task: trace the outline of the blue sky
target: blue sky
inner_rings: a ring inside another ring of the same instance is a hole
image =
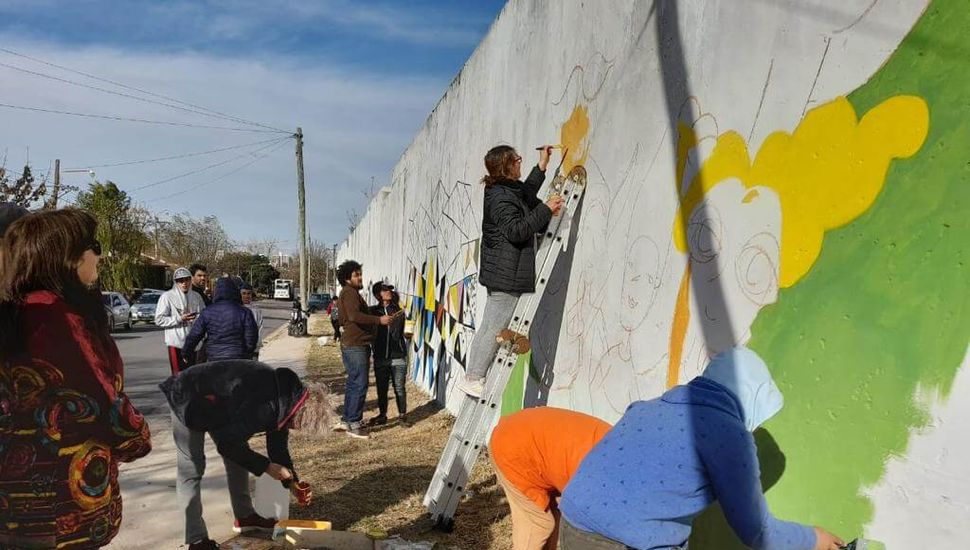
[[[116,2],[100,0],[0,0],[0,47],[200,106],[289,130],[300,124],[305,132],[310,232],[314,238],[327,243],[342,240],[347,234],[347,212],[366,209],[365,191],[373,178],[378,187],[386,182],[391,168],[501,9],[503,1],[485,0],[388,2],[226,0],[222,1]],[[94,168],[98,180],[112,179],[151,209],[167,213],[216,214],[237,241],[276,237],[288,248],[296,247],[294,171],[291,142],[264,149],[257,145],[172,161]],[[36,171],[46,172],[53,158],[60,158],[65,169],[193,153],[270,139],[284,135],[115,122],[0,108],[0,151],[6,151],[7,167],[17,169],[29,158]],[[197,124],[239,126],[227,121],[113,95],[0,66],[0,103],[30,107]],[[143,95],[0,51],[0,64],[133,95]],[[65,181],[83,185],[89,176],[72,172]],[[162,183],[157,182],[197,170],[201,172]]]

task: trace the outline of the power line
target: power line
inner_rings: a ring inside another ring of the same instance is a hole
[[[179,159],[205,155],[273,142],[281,138],[271,138],[271,139],[214,149],[198,152],[163,157],[111,163],[107,164],[84,166],[85,169],[103,168],[133,165]]]
[[[281,140],[281,142],[261,156],[259,156],[231,171],[223,174],[215,178],[183,190],[167,195],[150,199],[143,202],[154,202],[183,194],[224,179],[246,168],[268,156],[286,142]]]
[[[214,163],[199,169],[194,170],[137,187],[131,190],[131,192],[139,191],[148,188],[200,173],[229,163],[233,161],[259,152],[279,143],[285,142],[289,137],[274,139],[269,144],[251,151]]]
[[[20,110],[81,117],[141,123],[193,128],[210,129],[258,133],[276,133],[281,132],[278,130],[270,130],[207,125],[201,125],[168,121],[163,121],[108,115],[92,114],[24,106],[15,105],[4,103],[0,103],[0,107]]]
[[[219,115],[167,103],[112,90],[75,81],[31,70],[0,62],[0,66],[32,75],[54,80],[60,82],[118,96],[148,103],[164,106],[186,112],[198,114],[204,116],[236,122],[240,121],[232,117]],[[271,129],[284,133],[288,132],[257,123],[245,123]]]
[[[98,81],[141,93],[150,96],[174,102],[183,105],[216,114],[233,120],[237,122],[253,125],[260,126],[282,132],[287,132],[272,126],[234,116],[202,106],[183,101],[175,98],[155,93],[119,82],[74,69],[37,58],[5,48],[0,47],[0,51],[15,56],[39,63]]]

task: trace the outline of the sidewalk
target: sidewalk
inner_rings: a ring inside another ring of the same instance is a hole
[[[175,489],[176,449],[172,438],[170,417],[167,413],[149,418],[152,435],[153,450],[147,457],[130,464],[122,464],[119,477],[124,505],[122,524],[119,534],[106,548],[116,550],[183,548],[183,520],[177,507]],[[223,463],[210,439],[206,438],[207,469],[203,481],[202,499],[210,538],[223,541],[232,535],[233,520],[226,483]],[[295,338],[287,336],[285,324],[264,340],[265,344],[260,353],[260,360],[274,367],[289,367],[303,376],[306,371],[307,349],[311,342],[311,338]]]

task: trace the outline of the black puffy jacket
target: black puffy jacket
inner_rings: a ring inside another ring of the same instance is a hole
[[[305,401],[307,390],[295,372],[286,368],[275,369],[265,364],[249,360],[232,360],[203,363],[192,367],[175,376],[170,377],[160,385],[174,414],[190,430],[209,432],[221,455],[235,462],[257,476],[263,474],[271,461],[293,470],[292,460],[289,453],[287,422]],[[250,449],[248,441],[254,434],[266,432],[266,446],[269,458]]]
[[[216,281],[213,304],[205,308],[193,325],[183,347],[183,354],[190,365],[194,362],[195,348],[202,339],[206,338],[206,353],[208,361],[236,359],[248,359],[252,357],[258,344],[258,329],[253,312],[242,304],[240,291],[230,278],[223,277]]]
[[[479,282],[491,291],[518,293],[535,292],[536,273],[535,266],[535,235],[544,231],[553,215],[550,208],[536,197],[545,177],[545,172],[535,166],[524,182],[509,180],[497,182],[486,187],[484,194],[484,201]]]

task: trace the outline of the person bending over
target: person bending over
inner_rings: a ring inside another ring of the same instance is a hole
[[[731,528],[744,544],[757,550],[837,550],[844,542],[824,529],[779,520],[770,513],[762,489],[756,444],[751,432],[781,410],[784,400],[762,359],[748,348],[736,347],[716,355],[701,375],[687,384],[674,387],[657,399],[633,402],[613,429],[589,452],[563,493],[560,508],[563,515],[559,541],[562,550],[613,549],[682,549],[688,540],[694,518],[716,500],[720,505]]]
[[[247,474],[271,476],[295,493],[304,505],[309,503],[310,493],[305,483],[300,483],[288,449],[289,429],[295,429],[311,436],[328,435],[334,417],[328,391],[322,386],[304,384],[293,370],[285,368],[275,369],[265,364],[249,360],[226,360],[195,365],[178,375],[170,377],[160,386],[178,423],[193,432],[208,433],[225,463],[236,532],[273,529],[276,518],[263,518],[254,511]],[[185,516],[186,542],[191,550],[219,548],[209,537],[202,514],[200,481],[203,472],[180,460],[177,482],[178,499]],[[265,433],[267,456],[252,450],[248,442],[256,433]],[[204,457],[201,443],[197,452]]]

